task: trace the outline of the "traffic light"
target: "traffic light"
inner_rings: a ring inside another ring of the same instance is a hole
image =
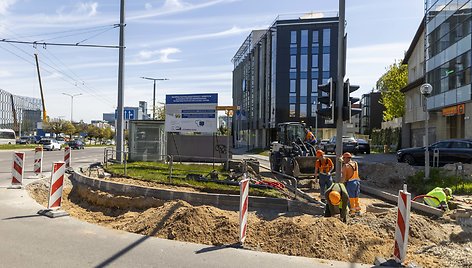
[[[318,90],[324,92],[329,93],[327,94],[329,95],[325,96],[318,97],[318,101],[323,104],[328,106],[329,107],[318,109],[317,110],[317,114],[324,118],[329,119],[334,121],[335,119],[335,110],[336,88],[336,84],[331,77],[326,84],[318,85]]]
[[[360,100],[359,98],[351,97],[350,94],[351,93],[359,89],[361,87],[357,85],[351,85],[349,81],[349,79],[347,79],[343,87],[344,92],[343,97],[343,107],[342,112],[343,110],[342,118],[343,116],[343,121],[350,121],[352,117],[356,115],[361,113],[361,109],[359,108],[352,108],[352,105]]]

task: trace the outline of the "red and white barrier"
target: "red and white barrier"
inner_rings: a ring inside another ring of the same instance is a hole
[[[409,231],[410,210],[411,206],[411,194],[407,192],[405,184],[404,189],[399,191],[398,204],[398,209],[397,222],[395,232],[395,239],[394,256],[395,260],[399,263],[403,263],[405,261],[406,257],[408,241]]]
[[[240,244],[244,243],[246,236],[248,217],[248,206],[249,186],[249,182],[250,180],[246,178],[246,174],[243,175],[243,180],[240,181],[240,200],[239,221],[240,225],[239,232]]]
[[[12,186],[21,186],[22,184],[24,173],[24,167],[25,153],[21,152],[14,152],[13,155],[12,177],[12,183],[11,181]]]
[[[67,169],[68,168],[71,166],[71,147],[67,146],[66,148],[65,146],[64,153],[64,161]]]
[[[62,195],[65,170],[65,163],[63,162],[54,162],[53,165],[50,183],[50,187],[48,203],[48,209],[59,208],[61,207]]]
[[[34,173],[37,175],[41,175],[42,171],[42,166],[43,152],[43,148],[41,147],[37,147],[35,148],[34,165]]]

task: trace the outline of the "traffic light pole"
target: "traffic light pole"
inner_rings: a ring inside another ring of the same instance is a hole
[[[344,131],[343,118],[342,114],[343,110],[343,99],[344,89],[343,91],[345,64],[346,64],[344,51],[345,51],[344,45],[345,45],[344,39],[345,31],[345,0],[339,0],[339,18],[338,41],[338,61],[337,72],[338,76],[337,78],[336,107],[337,112],[336,119],[336,158],[339,159],[343,152],[343,144],[342,139]],[[335,181],[338,182],[341,180],[341,164],[337,162],[335,171],[336,173]]]

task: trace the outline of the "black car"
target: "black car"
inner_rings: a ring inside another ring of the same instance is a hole
[[[370,146],[369,142],[363,139],[357,139],[358,147],[358,153],[363,153],[370,154]]]
[[[85,148],[85,144],[81,141],[79,140],[73,140],[75,141],[70,141],[67,143],[70,148],[73,149],[83,149]]]
[[[464,163],[472,163],[472,139],[451,139],[437,142],[432,144],[428,147],[429,151],[430,164],[433,165],[433,159],[436,153],[439,159],[438,160],[439,166],[442,166],[446,164],[461,162]],[[397,158],[398,162],[405,162],[411,165],[424,165],[425,161],[425,147],[417,147],[415,148],[410,148],[399,150],[397,153]]]
[[[33,136],[23,136],[15,143],[20,144],[33,144],[37,143],[37,139]]]
[[[343,142],[343,152],[349,152],[355,154],[359,153],[358,152],[358,144],[355,138],[343,136],[342,140]],[[329,152],[335,153],[336,149],[336,136],[333,136],[325,146],[325,152],[327,153],[331,153]]]

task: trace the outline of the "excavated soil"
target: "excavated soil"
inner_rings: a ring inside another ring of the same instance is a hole
[[[229,245],[238,242],[238,212],[228,211],[209,206],[193,206],[183,201],[164,201],[150,198],[118,196],[77,186],[72,189],[68,183],[64,190],[62,208],[78,219],[116,229],[173,240],[185,241],[211,245]],[[378,214],[367,213],[349,220],[347,225],[335,218],[328,218],[305,215],[300,216],[290,215],[278,216],[266,219],[252,212],[249,214],[248,231],[245,247],[266,252],[353,262],[372,263],[376,256],[390,257],[393,250],[393,241],[396,213]],[[459,231],[456,226],[449,224],[442,224],[422,216],[412,214],[410,222],[410,240],[407,259],[425,267],[472,267],[472,234]],[[46,206],[48,190],[45,179],[28,185],[29,194],[41,204]]]

